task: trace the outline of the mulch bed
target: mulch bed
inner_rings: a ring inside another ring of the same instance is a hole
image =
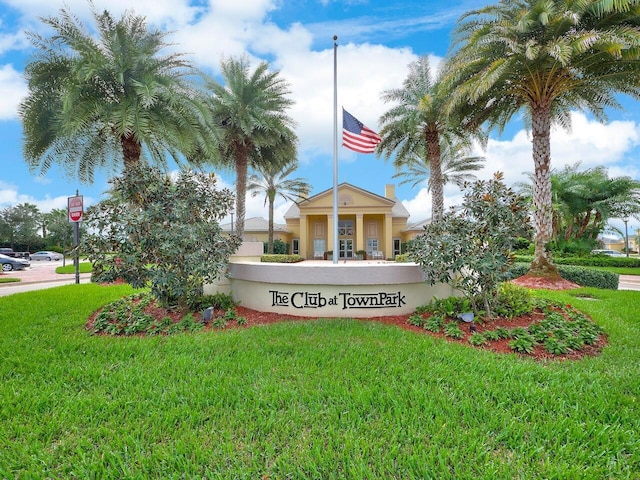
[[[541,345],[536,346],[531,354],[522,354],[514,353],[508,345],[509,339],[490,341],[487,345],[476,347],[469,344],[471,333],[469,325],[460,324],[464,334],[464,338],[454,339],[443,334],[431,332],[421,327],[412,325],[407,322],[410,315],[398,315],[396,316],[373,317],[366,319],[355,319],[359,321],[375,321],[394,326],[421,334],[425,334],[448,341],[501,354],[514,354],[540,361],[549,360],[578,360],[586,356],[598,355],[607,343],[606,335],[601,335],[593,346],[585,345],[581,351],[570,351],[566,354],[560,355],[549,354]],[[231,321],[223,329],[238,328],[248,328],[258,325],[265,325],[287,321],[311,321],[316,319],[270,312],[263,312],[237,306],[236,310],[238,315],[246,318],[246,322],[243,326]],[[493,330],[499,327],[511,328],[522,327],[527,328],[535,322],[541,320],[544,316],[541,311],[535,311],[530,314],[510,319],[494,319],[489,322],[475,322],[478,334],[488,329]],[[530,288],[542,288],[554,290],[563,290],[579,288],[579,286],[565,280],[549,282],[539,278],[526,275],[512,281],[517,284]],[[169,316],[176,322],[189,312],[157,307],[153,302],[144,310],[158,319]],[[89,319],[86,325],[87,330],[93,331],[93,323],[98,312],[95,312]],[[214,311],[214,317],[223,316],[225,311]],[[204,330],[219,329],[208,323]],[[194,314],[198,319],[201,313],[199,312]]]

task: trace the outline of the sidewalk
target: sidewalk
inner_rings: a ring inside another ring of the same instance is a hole
[[[1,274],[3,278],[19,278],[19,282],[0,283],[0,296],[11,295],[15,293],[20,293],[70,284],[75,284],[75,274],[59,274],[55,273],[56,268],[62,265],[62,262],[53,262],[41,261],[39,262],[32,262],[32,267],[19,271],[13,271]],[[80,276],[80,283],[90,283],[91,273],[82,273]]]
[[[75,280],[75,274],[58,274],[55,272],[56,268],[62,266],[62,262],[52,262],[41,261],[37,262],[32,262],[32,266],[24,270],[13,271],[2,274],[2,278],[19,278],[21,282],[9,283],[1,283],[0,288],[9,285],[33,283],[52,282],[62,282]],[[90,278],[91,273],[82,273],[79,278]]]

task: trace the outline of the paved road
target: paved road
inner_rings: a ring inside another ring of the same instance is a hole
[[[640,276],[630,275],[620,275],[619,286],[619,290],[640,290]]]
[[[62,285],[75,283],[75,274],[56,274],[55,269],[63,264],[61,261],[32,261],[31,267],[21,271],[13,271],[1,275],[4,277],[20,278],[21,282],[0,283],[0,296],[5,296],[11,294],[53,287]],[[90,279],[90,274],[80,274],[80,283],[89,283]]]

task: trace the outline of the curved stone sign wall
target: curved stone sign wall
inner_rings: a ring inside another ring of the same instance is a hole
[[[455,295],[454,289],[445,284],[431,286],[425,283],[420,266],[410,263],[353,261],[345,264],[334,264],[327,262],[302,262],[294,264],[263,263],[255,261],[236,261],[229,264],[229,287],[234,299],[243,306],[254,310],[310,317],[348,317],[365,318],[369,317],[412,314],[418,306],[427,304],[435,297],[441,298]]]

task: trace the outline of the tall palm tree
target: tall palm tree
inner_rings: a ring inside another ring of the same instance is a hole
[[[443,83],[456,85],[449,98],[449,110],[470,104],[475,106],[478,118],[488,121],[490,126],[502,129],[517,112],[524,110],[526,123],[532,130],[532,148],[534,167],[534,192],[535,255],[530,270],[530,274],[558,278],[557,270],[545,246],[552,236],[551,160],[550,135],[552,124],[568,128],[570,124],[570,107],[590,110],[600,121],[605,119],[605,107],[620,106],[614,95],[624,93],[640,99],[640,83],[637,79],[640,72],[640,8],[637,0],[619,0],[612,2],[596,0],[502,0],[497,4],[469,12],[462,17],[456,32],[455,51],[448,65],[447,73],[443,77]]]
[[[477,172],[484,167],[484,157],[470,155],[470,145],[458,139],[453,139],[453,143],[448,141],[441,143],[441,165],[443,186],[451,182],[460,188],[467,182],[473,181],[477,178],[470,172]],[[392,178],[402,178],[400,184],[406,184],[411,183],[412,188],[427,180],[427,187],[430,192],[432,188],[432,179],[430,166],[424,154],[418,154],[402,162],[395,160],[397,171]]]
[[[256,173],[252,174],[249,178],[247,189],[252,192],[252,198],[263,193],[265,197],[264,205],[268,204],[268,253],[273,253],[274,233],[273,221],[274,213],[274,203],[277,195],[288,201],[298,202],[307,197],[310,190],[310,186],[304,178],[299,178],[291,179],[287,178],[298,168],[298,162],[294,160],[283,164],[275,163],[263,163],[255,167]]]
[[[136,164],[145,154],[158,164],[165,165],[167,152],[177,160],[185,156],[189,158],[196,155],[209,157],[219,153],[213,146],[218,132],[206,119],[206,110],[198,99],[193,68],[180,54],[161,55],[160,51],[167,45],[164,32],[148,29],[144,18],[127,12],[117,21],[106,11],[99,13],[90,2],[97,33],[95,38],[77,17],[66,8],[61,9],[58,17],[42,18],[43,22],[54,30],[53,36],[46,38],[34,33],[29,34],[38,53],[24,70],[30,91],[19,107],[24,132],[24,156],[30,168],[44,174],[55,164],[62,165],[68,174],[85,182],[92,182],[95,169],[107,167],[116,172]]]
[[[409,72],[401,88],[387,90],[382,93],[381,97],[385,103],[394,103],[392,107],[380,117],[379,122],[382,126],[380,133],[382,140],[377,147],[377,154],[389,159],[395,152],[394,164],[398,170],[405,163],[412,164],[417,156],[426,154],[428,160],[430,189],[432,194],[432,218],[436,220],[441,217],[444,209],[442,159],[441,144],[453,142],[453,137],[468,138],[473,130],[463,128],[463,123],[454,121],[454,115],[447,115],[443,107],[447,96],[439,76],[432,76],[428,58],[424,56],[409,65]],[[478,133],[477,138],[482,141],[482,136]]]
[[[236,170],[236,234],[242,238],[244,231],[246,193],[248,167],[265,158],[261,153],[262,148],[282,149],[280,153],[269,158],[295,158],[297,138],[293,130],[294,123],[286,111],[294,102],[287,97],[290,92],[288,84],[280,75],[278,71],[269,71],[268,62],[261,62],[252,72],[247,57],[229,58],[221,62],[221,70],[225,85],[210,81],[211,94],[209,104],[215,122],[222,127],[222,135],[220,147],[222,166]]]

